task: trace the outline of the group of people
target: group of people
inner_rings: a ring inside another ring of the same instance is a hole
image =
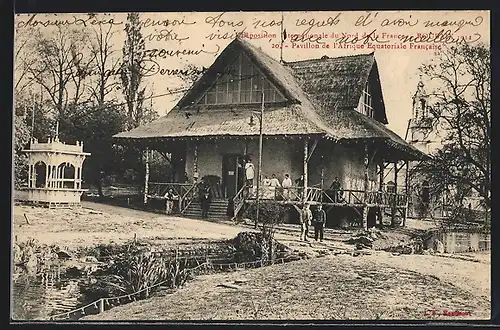
[[[292,181],[289,174],[285,172],[284,177],[284,178],[280,184],[280,182],[277,178],[275,174],[272,174],[271,179],[270,179],[266,176],[264,177],[263,184],[264,186],[268,186],[276,188],[280,187],[287,188],[292,187]],[[296,186],[301,187],[302,187],[304,183],[304,179],[302,174],[297,180],[296,178],[295,182]]]
[[[264,193],[270,193],[272,198],[278,197],[282,197],[285,199],[291,199],[290,188],[294,186],[291,178],[289,174],[285,173],[282,182],[277,178],[276,174],[272,173],[271,178],[265,175],[261,186]],[[247,191],[247,195],[252,195],[254,184],[255,170],[254,166],[249,159],[245,165],[245,175]],[[295,181],[295,187],[303,187],[304,183],[303,174],[297,179]],[[299,196],[301,192],[301,189],[298,190]],[[277,192],[281,192],[278,194]]]
[[[208,218],[208,213],[210,205],[212,198],[211,188],[209,183],[206,179],[202,179],[198,187],[198,199],[201,205],[202,214],[202,218]],[[173,188],[169,188],[163,197],[165,201],[165,213],[168,215],[172,214],[175,204],[179,202],[179,196]]]
[[[317,206],[314,210],[311,210],[310,203],[306,203],[302,209],[295,205],[294,206],[298,212],[301,226],[301,231],[300,240],[304,241],[308,241],[309,226],[313,225],[314,229],[314,240],[322,242],[324,237],[324,229],[326,225],[326,219],[327,221],[326,213],[323,209],[321,204]]]

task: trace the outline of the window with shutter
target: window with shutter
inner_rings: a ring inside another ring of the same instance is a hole
[[[367,83],[364,90],[363,90],[358,106],[357,111],[371,118],[375,117],[374,116],[374,110],[372,104],[372,99],[370,87],[368,83]]]

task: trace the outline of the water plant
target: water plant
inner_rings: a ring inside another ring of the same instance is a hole
[[[165,256],[147,251],[138,253],[133,251],[124,253],[116,258],[106,272],[108,274],[101,278],[101,283],[97,285],[103,290],[106,286],[108,295],[119,294],[128,294],[140,291],[151,287],[163,281],[163,286],[171,288],[175,288],[183,285],[190,276],[184,269],[189,266],[188,260],[184,258]]]

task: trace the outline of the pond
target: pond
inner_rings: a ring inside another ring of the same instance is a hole
[[[16,267],[12,285],[12,320],[46,320],[52,315],[69,311],[94,300],[99,297],[86,297],[81,292],[81,287],[86,284],[87,279],[83,278],[69,278],[65,276],[61,266],[56,265],[40,274],[32,274],[20,267]],[[76,314],[73,319],[77,318]]]
[[[489,233],[460,231],[441,231],[433,234],[430,239],[426,241],[426,248],[431,247],[433,240],[437,239],[443,243],[444,247],[444,252],[449,253],[458,253],[482,251],[487,251],[491,250],[491,237]]]
[[[100,307],[108,308],[146,297],[135,290],[119,293],[124,297],[118,298],[109,292],[95,289],[106,282],[101,271],[97,270],[89,273],[69,271],[75,267],[68,267],[69,261],[58,260],[49,266],[45,265],[43,270],[29,272],[23,267],[15,267],[13,276],[12,297],[12,319],[17,321],[28,320],[47,320],[57,314],[61,315],[53,320],[77,320],[83,316],[98,313]],[[167,274],[168,284],[158,284],[158,281],[148,289],[149,294],[154,294],[158,290],[175,288],[182,284],[183,279],[193,278],[200,274],[217,272],[234,271],[242,268],[255,268],[264,266],[257,257],[261,253],[255,249],[261,239],[254,233],[241,232],[235,239],[228,241],[213,242],[206,246],[187,246],[183,249],[165,250],[152,253],[145,251],[137,252],[132,259],[117,258],[123,254],[109,255],[102,255],[98,262],[107,264],[103,267],[109,271],[116,265],[122,270],[124,266],[146,270],[146,265],[158,262],[164,265],[166,270],[177,268],[173,278]],[[287,262],[301,259],[294,252],[286,251],[285,246],[278,244],[275,252],[276,262]],[[105,306],[94,303],[102,298]],[[87,306],[85,312],[82,314],[82,307]],[[104,246],[103,252],[110,247]],[[184,269],[189,270],[182,275]],[[175,251],[175,257],[170,255]],[[67,315],[71,311],[75,312]],[[108,259],[107,263],[103,261]]]

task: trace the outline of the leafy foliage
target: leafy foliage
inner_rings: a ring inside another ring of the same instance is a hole
[[[261,248],[263,261],[274,260],[276,253],[276,244],[274,237],[277,225],[283,223],[284,220],[285,208],[279,204],[269,203],[259,204],[259,221],[263,224],[262,231],[262,239]],[[257,209],[256,204],[251,204],[245,211],[245,215],[252,219],[256,219],[256,213]]]
[[[107,102],[102,106],[97,106],[91,109],[80,109],[81,116],[76,116],[70,121],[65,124],[66,125],[62,131],[62,138],[68,143],[73,143],[77,141],[85,141],[84,150],[92,154],[86,160],[83,169],[83,176],[98,187],[102,196],[102,180],[105,176],[116,172],[120,167],[119,163],[121,158],[119,149],[115,148],[113,143],[112,136],[122,131],[125,127],[127,119],[123,108],[111,102]]]
[[[26,124],[23,117],[19,116],[15,116],[14,129],[14,184],[16,188],[20,187],[27,179],[27,162],[28,156],[21,151],[27,147],[30,137],[30,130]]]
[[[278,224],[283,222],[285,210],[284,207],[278,204],[270,203],[261,203],[259,206],[259,220],[264,224]],[[245,216],[251,219],[256,219],[256,211],[257,209],[256,204],[251,204],[245,211]]]
[[[164,182],[163,181],[173,182],[173,171],[170,161],[166,160],[165,156],[161,155],[158,151],[153,150],[150,153],[149,163],[150,169],[150,181]]]
[[[106,272],[103,282],[108,295],[124,294],[128,294],[136,292],[164,281],[163,286],[173,288],[181,286],[185,283],[188,278],[188,273],[182,270],[189,266],[187,259],[182,259],[175,257],[166,257],[146,251],[137,252],[133,249],[115,257],[114,262]]]
[[[25,116],[27,125],[31,128],[32,118],[34,112],[34,137],[43,142],[54,136],[56,123],[59,123],[59,138],[66,143],[84,141],[84,150],[93,154],[85,160],[83,177],[85,181],[97,185],[102,195],[101,182],[112,175],[122,179],[125,173],[130,173],[129,177],[136,181],[144,171],[140,150],[134,146],[114,146],[112,140],[113,135],[125,130],[156,119],[159,115],[152,109],[152,105],[145,106],[145,88],[141,87],[143,80],[142,67],[144,59],[144,42],[140,29],[139,14],[131,13],[125,28],[127,35],[120,57],[120,48],[115,48],[112,42],[115,31],[111,25],[97,25],[82,29],[65,26],[55,27],[43,32],[37,28],[19,38],[15,53],[16,61],[16,113]],[[23,178],[27,169],[23,166],[21,158],[16,156],[16,178]],[[125,107],[118,105],[116,91],[121,88],[125,99]],[[32,90],[30,95],[23,91],[27,85]],[[34,95],[39,87],[43,97]],[[160,169],[161,176],[165,170]]]
[[[130,129],[139,126],[143,120],[143,109],[145,97],[145,88],[141,87],[141,83],[144,75],[142,71],[142,66],[146,58],[145,51],[145,42],[141,32],[141,27],[138,13],[129,13],[127,17],[127,22],[125,27],[126,37],[123,48],[123,63],[121,69],[121,74],[122,90],[126,101],[128,121],[128,128]]]

